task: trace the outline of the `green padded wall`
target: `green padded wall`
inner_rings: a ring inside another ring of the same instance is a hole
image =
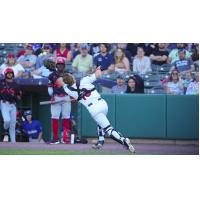
[[[199,96],[195,95],[191,95],[175,96],[170,95],[168,96],[167,97],[167,138],[172,139],[177,139],[175,138],[182,139],[197,139],[199,136]]]
[[[152,94],[154,95],[134,94],[127,94],[125,95],[116,95],[116,129],[125,135],[125,136],[141,138],[165,138],[166,134],[166,95],[158,95]]]
[[[113,126],[115,128],[126,136],[137,138],[186,139],[199,139],[199,96],[185,95],[178,96],[147,94],[149,95],[141,94],[131,94],[121,95],[105,94],[101,96],[107,101],[109,109],[108,114],[108,118]],[[32,108],[34,118],[40,120],[43,126],[44,138],[46,140],[51,140],[51,122],[50,105],[39,106],[39,102],[49,100],[48,94],[39,95],[34,93],[30,95],[24,95],[20,107],[24,109]],[[81,104],[73,104],[72,108],[72,112],[75,116],[77,120],[77,124],[80,136],[93,137],[97,137],[96,124],[86,109]],[[1,126],[4,125],[2,121]]]
[[[85,107],[81,106],[81,134],[82,136],[93,137],[97,137],[97,127],[95,122],[91,117],[89,113]],[[108,94],[104,94],[103,96],[102,94],[102,98],[104,98],[108,104],[108,114],[107,116],[110,122],[114,127],[115,125],[115,95]]]

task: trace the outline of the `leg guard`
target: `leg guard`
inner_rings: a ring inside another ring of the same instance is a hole
[[[125,138],[111,126],[110,125],[108,126],[105,128],[104,127],[104,132],[109,135],[112,139],[121,144],[124,144],[124,140]]]

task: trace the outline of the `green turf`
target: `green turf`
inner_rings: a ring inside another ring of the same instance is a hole
[[[128,152],[127,153],[113,152],[95,151],[78,151],[60,150],[39,150],[15,149],[0,149],[0,155],[134,155]]]

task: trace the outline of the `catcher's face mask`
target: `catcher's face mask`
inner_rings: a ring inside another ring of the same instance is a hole
[[[7,73],[6,73],[5,77],[7,78],[5,79],[10,79],[14,78],[14,74],[11,72]]]
[[[56,67],[59,72],[63,72],[65,68],[65,65],[63,64],[56,64]]]

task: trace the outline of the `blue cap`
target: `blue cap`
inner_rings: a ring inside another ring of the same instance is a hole
[[[32,115],[32,111],[30,110],[28,110],[24,112],[24,115],[25,117],[29,115]]]

